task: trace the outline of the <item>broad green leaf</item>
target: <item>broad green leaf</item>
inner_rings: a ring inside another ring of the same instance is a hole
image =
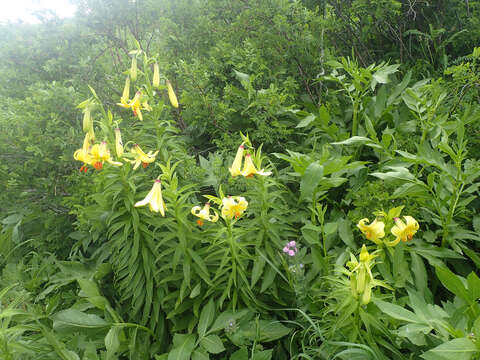
[[[191,355],[195,346],[196,336],[193,334],[175,334],[173,339],[173,343],[174,347],[170,352],[168,356],[168,360],[190,360]]]
[[[338,232],[340,239],[348,246],[353,249],[355,248],[354,238],[352,230],[352,226],[351,222],[347,219],[342,219],[337,222],[339,223]]]
[[[253,355],[252,360],[271,360],[272,358],[273,349],[268,349],[270,350],[256,351]]]
[[[373,74],[373,78],[379,83],[384,84],[388,83],[388,76],[396,72],[397,71],[400,64],[396,64],[394,65],[388,65],[384,66],[378,70]]]
[[[445,287],[451,292],[469,303],[471,301],[468,295],[467,290],[462,282],[458,276],[453,273],[448,269],[444,267],[436,267],[436,272],[437,276]]]
[[[242,348],[238,350],[231,355],[230,360],[248,360],[248,353],[247,349],[243,348]]]
[[[207,336],[202,338],[200,341],[201,346],[208,352],[214,354],[218,354],[226,350],[225,349],[225,348],[222,342],[222,341],[218,335],[209,335]]]
[[[379,300],[374,300],[375,305],[379,307],[381,311],[392,317],[396,319],[405,321],[413,323],[423,323],[416,314],[397,305]]]
[[[469,298],[473,301],[479,300],[480,296],[480,278],[473,272],[472,272],[467,276],[468,288]]]
[[[117,326],[113,326],[109,331],[106,336],[104,342],[105,340],[105,344],[107,351],[107,359],[113,359],[115,358],[115,354],[118,350],[120,346],[119,334],[121,330],[121,328]]]
[[[199,348],[200,349],[195,350],[192,355],[191,359],[194,360],[209,360],[210,358],[208,353],[204,350]]]
[[[248,309],[243,309],[236,312],[226,311],[220,314],[216,319],[214,323],[210,329],[209,328],[209,333],[215,332],[225,328],[228,322],[233,321],[235,321],[247,315],[249,311]]]
[[[442,344],[432,349],[421,355],[422,358],[426,360],[470,360],[474,354],[479,354],[479,351],[473,341],[467,338],[457,338]]]
[[[259,341],[264,342],[268,342],[276,340],[281,338],[289,334],[291,330],[283,325],[279,322],[270,321],[266,320],[259,320]],[[252,324],[253,328],[255,325],[253,322]]]
[[[312,122],[316,120],[316,116],[314,114],[310,114],[304,118],[297,124],[296,128],[302,128],[307,126]]]
[[[202,337],[206,334],[207,330],[208,327],[212,324],[215,314],[215,304],[212,297],[210,299],[206,306],[205,306],[200,314],[200,316],[197,330],[200,337]]]
[[[73,309],[67,309],[57,313],[52,316],[53,324],[54,329],[60,331],[65,330],[69,328],[77,328],[96,329],[100,328],[109,327],[111,324],[98,316],[93,314],[89,314]]]
[[[300,199],[304,199],[311,196],[323,177],[323,166],[318,163],[320,162],[316,161],[308,165],[302,178],[300,184]]]

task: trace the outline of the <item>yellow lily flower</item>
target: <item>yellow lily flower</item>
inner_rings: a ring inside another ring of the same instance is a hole
[[[214,212],[212,216],[210,213],[210,204],[208,201],[202,209],[200,206],[195,206],[191,209],[191,213],[196,216],[201,218],[197,220],[197,224],[201,226],[203,225],[203,221],[201,220],[206,220],[211,222],[215,222],[217,221],[219,217],[218,213]]]
[[[158,88],[160,84],[160,77],[159,70],[159,66],[157,62],[155,62],[154,65],[154,70],[153,74],[152,85],[154,88]]]
[[[178,108],[179,106],[178,101],[172,86],[169,80],[167,80],[167,86],[169,99],[173,107]]]
[[[80,172],[84,171],[86,173],[88,168],[87,165],[93,165],[93,160],[90,154],[90,134],[87,132],[85,136],[82,148],[75,151],[74,154],[74,158],[75,160],[83,162],[83,164],[80,169]]]
[[[222,218],[231,220],[232,218],[238,219],[247,208],[248,204],[244,197],[238,196],[229,196],[222,199]]]
[[[378,245],[382,243],[380,239],[385,236],[384,229],[385,225],[383,222],[375,220],[369,225],[365,225],[365,221],[366,222],[370,221],[366,218],[360,220],[357,226],[365,236],[369,240],[373,241],[374,243]]]
[[[163,200],[161,188],[161,181],[156,179],[152,188],[145,198],[141,201],[135,203],[134,207],[139,207],[144,206],[148,204],[151,211],[156,212],[160,212],[161,216],[165,216],[165,212],[167,209]]]
[[[231,172],[232,177],[238,176],[242,174],[241,169],[242,162],[243,158],[244,148],[244,142],[242,142],[242,143],[237,150],[237,152],[231,167],[229,168],[230,174]]]
[[[419,229],[419,225],[417,221],[413,217],[409,216],[403,216],[406,221],[406,225],[400,218],[394,218],[395,224],[391,230],[392,234],[396,236],[396,240],[392,241],[392,246],[397,244],[401,241],[406,242],[409,240],[412,240],[413,236],[417,231]]]
[[[151,112],[151,108],[145,100],[145,102],[141,102],[141,97],[142,95],[140,91],[137,91],[135,96],[130,102],[122,96],[121,101],[121,102],[116,104],[118,105],[125,108],[131,108],[133,112],[134,116],[138,116],[139,120],[143,120],[143,116],[141,110],[143,109]]]
[[[115,128],[115,144],[117,156],[120,158],[122,157],[124,151],[122,139],[120,130],[119,128]]]
[[[107,146],[107,142],[103,141],[102,143],[93,145],[90,150],[90,154],[92,159],[92,164],[97,170],[101,170],[105,161],[113,165],[118,166],[124,165],[120,162],[116,162],[112,160],[110,153]]]
[[[128,161],[135,165],[134,166],[133,169],[136,170],[141,163],[144,168],[145,168],[151,163],[155,161],[155,158],[159,151],[154,152],[150,151],[147,153],[143,152],[143,151],[138,144],[135,144],[131,149],[131,151],[135,157],[134,161],[133,159]]]
[[[245,160],[243,169],[242,174],[245,177],[251,177],[256,174],[264,176],[268,176],[272,174],[273,173],[269,171],[265,173],[264,169],[258,170],[256,169],[254,164],[252,158],[251,154],[246,154],[245,156]]]

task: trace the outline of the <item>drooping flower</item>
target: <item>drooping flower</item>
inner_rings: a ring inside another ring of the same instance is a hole
[[[242,175],[245,177],[250,177],[256,174],[264,176],[268,176],[272,174],[273,173],[269,171],[265,173],[264,169],[258,170],[256,169],[254,164],[252,158],[251,154],[246,154],[245,157],[244,168],[243,166]]]
[[[121,158],[123,154],[124,150],[123,145],[120,128],[115,128],[115,141],[116,153],[119,158]]]
[[[143,116],[141,111],[142,109],[144,110],[151,111],[151,108],[146,101],[142,102],[141,103],[141,99],[142,95],[140,91],[137,91],[135,97],[129,102],[128,103],[128,99],[121,98],[121,102],[116,104],[118,105],[125,108],[131,108],[133,112],[134,116],[138,116],[139,120],[143,120]]]
[[[242,143],[237,150],[237,152],[231,167],[229,168],[230,174],[231,172],[232,177],[238,176],[242,174],[241,169],[242,162],[243,158],[244,148],[244,144],[242,141]]]
[[[395,224],[391,230],[392,234],[396,236],[396,240],[391,243],[394,245],[401,241],[406,242],[409,240],[412,240],[413,236],[417,231],[419,229],[419,225],[417,221],[413,217],[409,216],[403,216],[406,221],[406,225],[400,218],[394,218]]]
[[[128,103],[130,95],[130,77],[127,76],[125,82],[124,88],[121,99],[121,104],[126,105],[128,105]]]
[[[90,149],[91,145],[90,143],[91,139],[90,138],[90,134],[87,132],[85,136],[82,148],[75,151],[74,154],[74,158],[75,160],[83,162],[83,164],[80,169],[81,173],[82,171],[87,172],[88,167],[86,166],[88,165],[93,165],[92,162],[93,160],[90,154]]]
[[[165,212],[167,209],[163,200],[161,188],[161,181],[157,179],[154,183],[153,187],[144,199],[138,202],[133,206],[138,207],[144,206],[148,204],[151,211],[156,212],[160,212],[161,216],[165,216]]]
[[[369,221],[366,217],[358,222],[357,226],[365,236],[369,240],[373,241],[377,246],[383,242],[379,240],[385,236],[384,230],[385,224],[381,221],[374,220],[370,225],[364,224]]]
[[[158,88],[160,84],[160,79],[159,66],[157,62],[155,62],[154,65],[153,77],[152,81],[152,85],[154,88]]]
[[[103,143],[93,145],[90,150],[90,155],[92,159],[92,164],[97,170],[101,170],[105,161],[113,165],[118,166],[124,165],[120,162],[116,162],[112,160],[106,141],[101,142]]]
[[[232,218],[238,219],[247,208],[248,204],[244,197],[238,196],[230,196],[222,198],[222,218],[231,220]]]
[[[141,163],[144,168],[145,168],[151,163],[155,161],[155,158],[159,151],[154,152],[150,151],[147,153],[143,152],[143,151],[138,144],[135,144],[131,149],[131,153],[135,156],[134,160],[127,160],[130,162],[134,164],[134,165],[133,169],[136,170]]]
[[[210,204],[211,203],[207,202],[202,209],[200,206],[195,206],[191,209],[191,213],[199,218],[197,221],[197,225],[202,226],[203,224],[203,220],[209,221],[211,222],[215,222],[217,221],[219,217],[218,213],[214,212],[210,215]]]
[[[173,107],[178,108],[179,106],[177,98],[172,86],[169,80],[166,81],[167,84],[168,94],[170,102]]]

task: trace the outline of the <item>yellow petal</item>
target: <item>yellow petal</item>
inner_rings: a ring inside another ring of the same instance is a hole
[[[230,166],[229,170],[233,178],[234,177],[242,174],[241,171],[241,167],[243,158],[244,148],[244,143],[242,143],[237,150],[237,152],[231,167]]]

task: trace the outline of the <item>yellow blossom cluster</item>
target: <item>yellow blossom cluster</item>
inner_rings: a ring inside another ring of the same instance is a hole
[[[376,219],[371,223],[367,225],[369,221],[367,218],[361,219],[357,225],[357,226],[367,239],[374,242],[375,244],[379,245],[383,243],[388,246],[395,246],[401,241],[406,242],[412,239],[419,228],[418,222],[411,216],[404,216],[405,222],[404,222],[398,217],[393,218],[395,225],[391,227],[391,232],[395,237],[395,239],[391,241],[382,241],[381,239],[385,237],[384,227],[385,229],[385,223]]]

